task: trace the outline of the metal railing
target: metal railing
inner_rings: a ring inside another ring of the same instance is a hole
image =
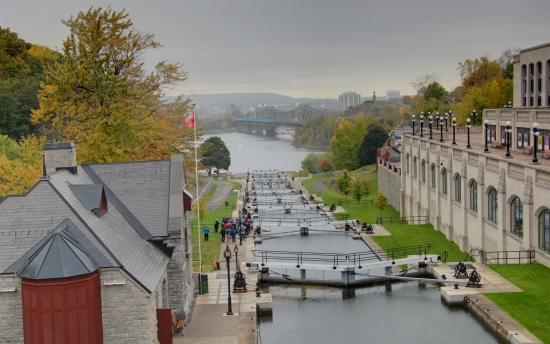
[[[401,258],[405,258],[410,255],[425,255],[429,252],[431,248],[431,244],[421,244],[423,245],[418,245],[402,247],[397,248],[383,249],[384,253],[388,256],[389,259],[393,260]]]
[[[219,210],[227,211],[231,211],[235,210],[235,205],[231,205],[225,206],[226,205],[222,205],[218,206],[208,206],[209,210],[209,212],[216,211],[221,211]]]
[[[502,251],[484,252],[484,263],[487,264],[503,264],[522,264],[522,262],[532,264],[535,258],[535,250],[529,250],[523,251]]]
[[[349,205],[372,205],[374,204],[374,200],[359,200],[361,201],[353,200],[341,200],[338,202],[338,206]]]
[[[472,262],[474,261],[474,257],[478,257],[481,255],[481,251],[478,249],[471,249],[467,254],[463,261],[468,261]]]
[[[376,223],[379,224],[428,224],[429,220],[428,216],[407,216],[405,217],[377,217]]]

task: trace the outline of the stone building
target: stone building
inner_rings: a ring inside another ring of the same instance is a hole
[[[194,290],[189,229],[189,202],[184,202],[185,179],[182,155],[174,155],[170,160],[77,165],[75,147],[72,143],[45,144],[45,175],[24,195],[7,197],[0,201],[0,343],[159,343],[157,330],[162,323],[156,317],[161,313],[171,315],[174,311],[181,317],[186,317],[190,311]]]
[[[405,134],[402,143],[401,202],[401,216],[427,215],[430,222],[463,250],[479,249],[483,252],[512,251],[533,251],[537,261],[550,267],[550,159],[550,119],[547,96],[549,83],[550,43],[540,46],[523,50],[514,60],[514,106],[485,110],[483,114],[483,123],[488,127],[457,128],[458,133],[453,141],[451,131],[444,133],[442,142],[439,130],[434,132],[432,141],[427,135]],[[549,154],[542,158],[541,154],[545,149]],[[535,160],[535,146],[538,152]]]

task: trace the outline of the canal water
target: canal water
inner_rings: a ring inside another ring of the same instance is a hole
[[[441,300],[438,285],[415,282],[391,283],[391,288],[385,284],[350,289],[315,285],[285,284],[273,283],[267,286],[273,298],[273,314],[260,318],[259,333],[262,343],[268,344],[283,343],[367,343],[371,344],[404,343],[499,343],[492,333],[462,307],[448,307]],[[229,148],[232,158],[231,172],[240,172],[269,169],[288,170],[298,170],[303,159],[311,150],[291,146],[291,137],[268,138],[240,133],[229,133],[219,135]],[[274,250],[348,253],[369,250],[364,243],[342,234],[311,234],[307,236],[292,234],[278,237],[273,237],[256,246],[257,250]],[[287,230],[283,228],[277,229],[264,223],[261,228],[270,229],[270,233]],[[287,274],[292,278],[299,276],[299,271],[278,271]]]
[[[213,136],[219,136],[226,145],[230,152],[231,160],[229,171],[236,173],[262,169],[273,168],[283,171],[297,171],[301,169],[301,162],[309,153],[314,152],[319,153],[325,150],[305,148],[298,148],[291,145],[292,141],[292,134],[278,134],[273,138],[237,132],[230,132],[211,135],[204,135],[204,139]]]

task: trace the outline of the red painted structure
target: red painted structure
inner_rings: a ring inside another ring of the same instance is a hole
[[[97,344],[103,344],[103,338],[101,304],[101,286],[99,271],[88,274],[67,278],[39,280],[22,279],[22,285],[24,344],[66,344],[78,344],[82,343]]]
[[[173,344],[173,339],[172,341],[173,335],[172,314],[171,309],[156,309],[157,317],[157,337],[160,344]]]

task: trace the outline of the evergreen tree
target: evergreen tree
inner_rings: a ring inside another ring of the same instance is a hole
[[[388,134],[380,125],[376,125],[369,126],[367,134],[363,137],[362,143],[358,150],[358,157],[360,166],[364,166],[376,163],[376,156],[377,148],[382,147],[384,143],[388,138]]]

